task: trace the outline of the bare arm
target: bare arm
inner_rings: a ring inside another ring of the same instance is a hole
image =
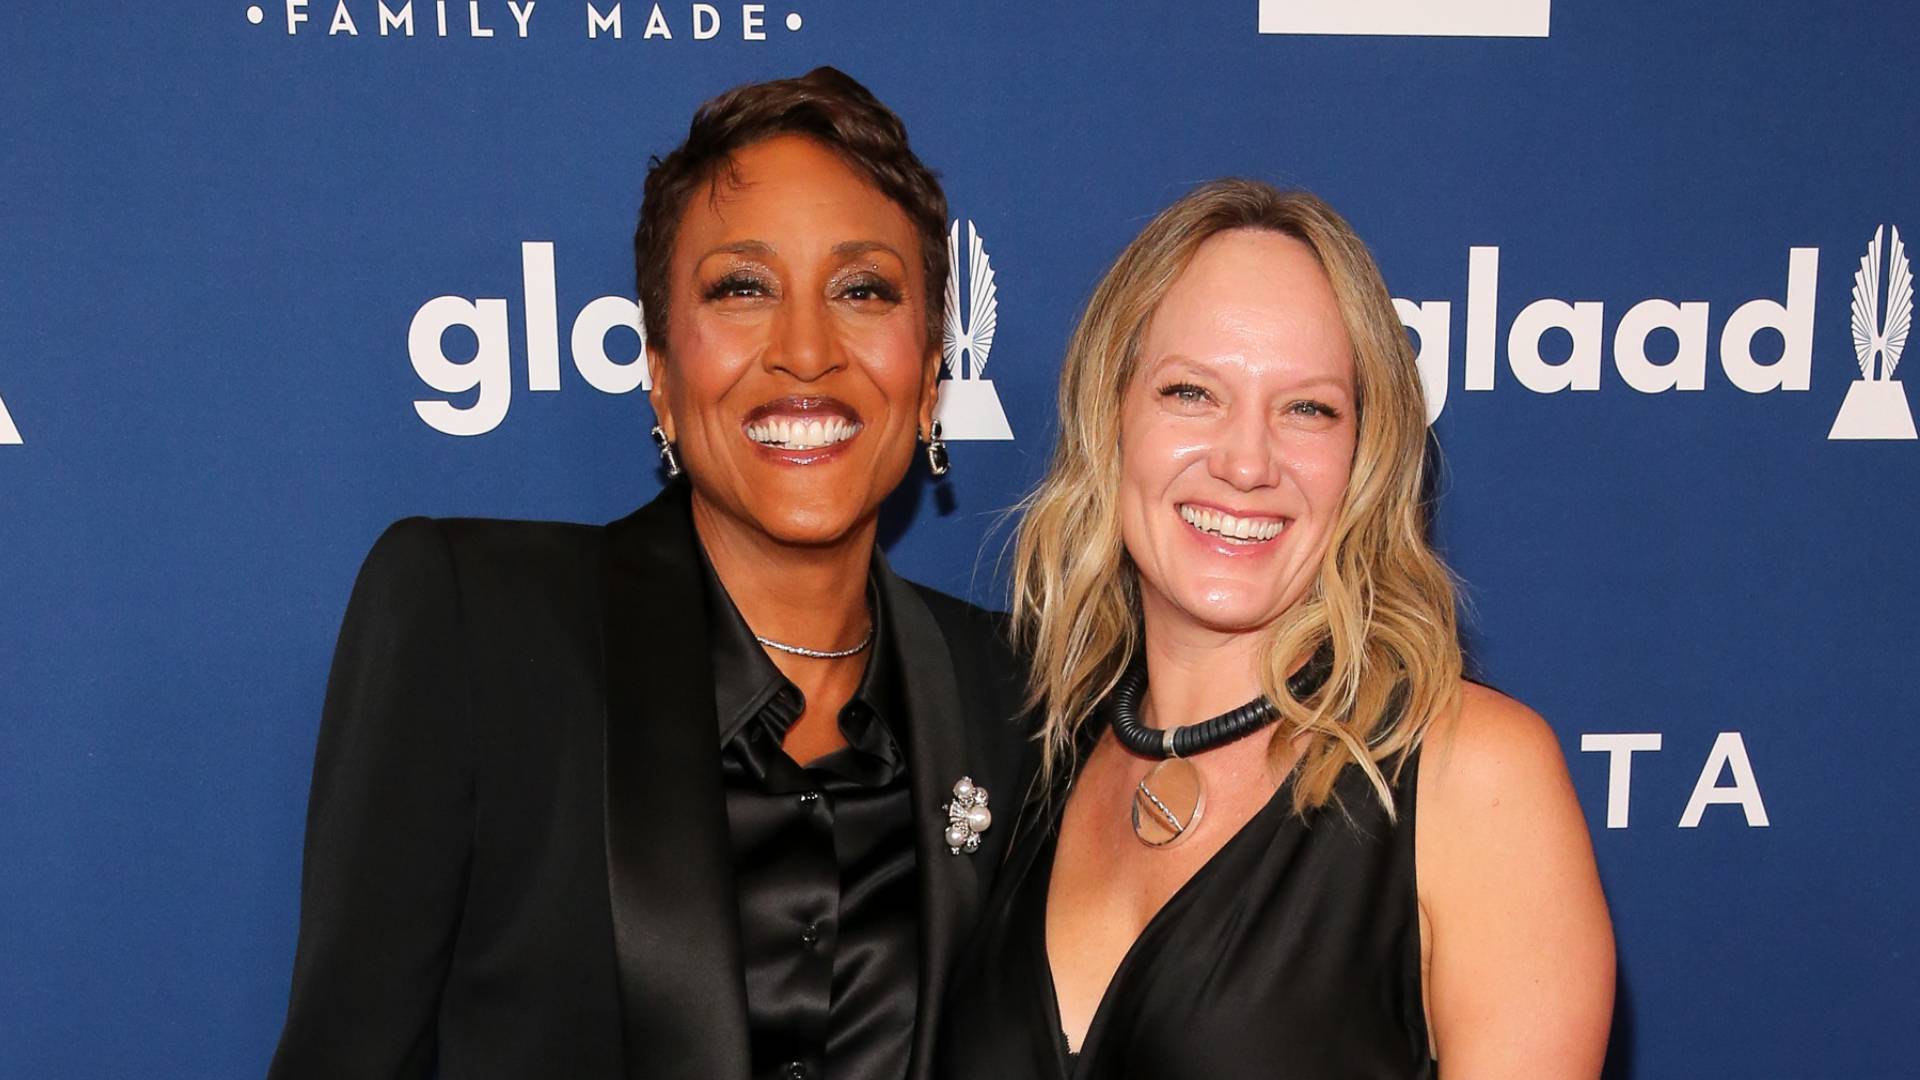
[[[1602,1067],[1610,1028],[1615,978],[1613,935],[1585,824],[1554,733],[1536,713],[1493,690],[1466,683],[1460,715],[1435,725],[1422,756],[1417,805],[1416,860],[1427,967],[1426,994],[1435,1053],[1448,1080],[1596,1078]]]

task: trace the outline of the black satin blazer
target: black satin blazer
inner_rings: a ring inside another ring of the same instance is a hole
[[[327,692],[309,803],[300,931],[288,1016],[269,1076],[275,1079],[389,1077],[745,1080],[750,1062],[741,950],[721,778],[705,607],[684,483],[674,485],[648,506],[609,526],[410,518],[391,527],[368,555],[345,616]],[[1017,715],[1023,673],[1005,643],[1002,618],[896,577],[877,553],[875,565],[905,682],[921,920],[918,1013],[909,1077],[927,1077],[943,987],[998,865],[1035,758]],[[1000,816],[975,854],[954,856],[945,848],[943,803],[962,774],[989,788]]]

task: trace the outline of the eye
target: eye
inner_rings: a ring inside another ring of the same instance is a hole
[[[1191,382],[1176,382],[1160,388],[1158,392],[1161,397],[1173,399],[1182,404],[1193,405],[1202,404],[1212,400],[1212,394],[1205,388]]]
[[[1332,406],[1322,402],[1310,400],[1302,400],[1292,403],[1288,408],[1288,412],[1295,415],[1313,418],[1337,419],[1342,415],[1340,411]]]
[[[707,287],[703,295],[705,300],[742,299],[759,298],[773,295],[774,290],[771,284],[764,276],[748,270],[734,270],[724,275]]]
[[[876,302],[890,305],[900,303],[902,293],[895,284],[884,277],[874,273],[861,273],[845,280],[838,285],[837,294],[840,298],[856,302]]]

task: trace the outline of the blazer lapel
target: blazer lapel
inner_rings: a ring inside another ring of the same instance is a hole
[[[988,787],[991,798],[1006,798],[1009,815],[1015,793],[998,791],[982,771],[987,761],[971,743],[950,648],[937,620],[913,587],[893,574],[876,551],[875,568],[895,630],[894,642],[905,678],[909,728],[907,751],[913,807],[921,922],[917,1018],[909,1077],[918,1078],[930,1075],[933,1044],[945,988],[955,956],[976,916],[983,878],[977,858],[993,858],[986,847],[972,855],[953,855],[943,839],[947,820],[941,806],[951,798],[952,784],[971,769],[973,778]]]
[[[607,528],[604,563],[605,775],[606,853],[622,1014],[625,1070],[629,1079],[729,1080],[748,1077],[750,1049],[736,898],[717,740],[705,613],[684,484],[675,484],[646,507]]]

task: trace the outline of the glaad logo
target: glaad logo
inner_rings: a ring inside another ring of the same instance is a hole
[[[461,406],[445,400],[417,400],[413,403],[418,416],[433,429],[450,435],[473,436],[490,432],[504,420],[513,394],[506,298],[471,299],[448,295],[431,298],[413,315],[408,332],[408,351],[414,371],[428,387],[453,396],[478,391],[471,405]],[[574,318],[569,339],[574,367],[588,384],[605,393],[622,394],[649,387],[641,309],[634,299],[622,296],[603,296],[589,302]],[[525,242],[521,245],[528,390],[558,392],[561,380],[554,246],[551,242]],[[471,332],[477,343],[472,358],[460,362],[446,355],[444,336],[455,327]],[[615,361],[607,353],[607,335],[620,329],[630,330],[640,345],[633,361]]]
[[[1259,29],[1262,34],[1548,37],[1551,0],[1259,0]]]
[[[1828,435],[1829,440],[1915,440],[1915,425],[1903,387],[1893,378],[1911,326],[1913,303],[1912,277],[1898,228],[1878,227],[1855,275],[1851,311],[1851,330],[1861,377],[1853,382]],[[1879,312],[1883,266],[1886,304],[1884,321]],[[1890,245],[1883,262],[1882,236],[1890,231]],[[1879,375],[1875,375],[1875,357],[1880,358]]]
[[[1718,365],[1729,383],[1750,394],[1809,390],[1819,248],[1789,249],[1785,302],[1760,297],[1741,304],[1728,315],[1719,334]],[[1606,350],[1605,311],[1602,302],[1541,298],[1528,303],[1514,316],[1506,336],[1507,366],[1514,380],[1536,394],[1600,390]],[[1635,303],[1622,314],[1612,334],[1612,364],[1621,381],[1638,392],[1649,394],[1706,389],[1710,336],[1708,302],[1652,298]],[[1475,246],[1469,249],[1463,389],[1471,393],[1495,389],[1500,248]],[[1394,299],[1401,320],[1418,338],[1416,360],[1426,392],[1429,423],[1444,410],[1452,358],[1451,302]],[[1766,330],[1778,335],[1783,347],[1775,360],[1756,357],[1755,340]],[[1565,359],[1549,360],[1542,347],[1546,337],[1557,330],[1572,342]],[[1650,339],[1659,330],[1673,337],[1674,355],[1664,360],[1651,356]]]
[[[23,441],[15,424],[5,404],[4,400],[0,400],[0,445],[22,445]]]
[[[949,378],[942,383],[936,410],[945,438],[960,440],[1010,440],[1014,437],[994,386],[983,374],[997,328],[997,293],[992,266],[972,220],[968,221],[967,273],[968,313],[964,326],[961,321],[961,269],[959,261],[959,220],[951,223],[948,248],[949,272],[946,289],[942,358]]]

